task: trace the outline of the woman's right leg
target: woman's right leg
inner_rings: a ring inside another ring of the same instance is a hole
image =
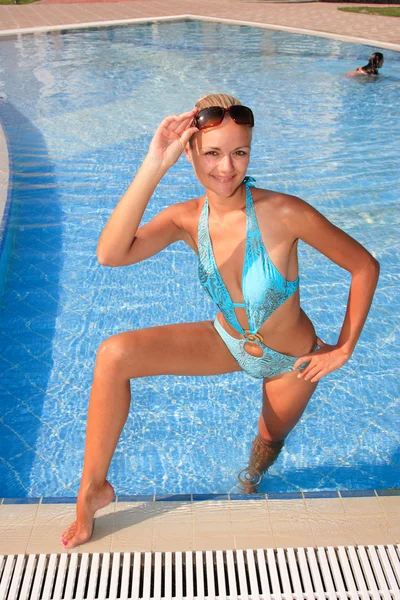
[[[121,432],[128,416],[130,403],[130,379],[158,375],[214,375],[241,370],[239,366],[216,331],[211,321],[171,325],[121,333],[106,340],[100,346],[97,356],[89,405],[83,473],[77,503],[77,520],[63,533],[62,540],[65,548],[72,548],[89,540],[92,534],[94,514],[100,508],[110,503],[114,495],[114,489],[106,480],[107,472]]]

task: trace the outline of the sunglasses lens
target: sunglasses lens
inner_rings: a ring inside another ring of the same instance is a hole
[[[220,107],[210,107],[199,111],[195,119],[195,126],[201,129],[208,127],[212,127],[217,125],[221,123],[223,119],[224,115],[224,109]]]
[[[236,124],[241,125],[246,125],[252,127],[254,126],[254,117],[251,109],[245,106],[241,105],[234,105],[229,108],[229,113],[231,117],[235,122]]]
[[[209,107],[199,111],[194,120],[194,124],[198,129],[202,129],[219,125],[222,121],[227,111],[236,124],[240,125],[244,125],[252,127],[254,126],[254,117],[250,108],[242,105],[233,105],[227,109],[217,106]]]

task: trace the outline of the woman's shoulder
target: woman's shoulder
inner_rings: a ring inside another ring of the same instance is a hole
[[[172,204],[169,208],[178,217],[185,220],[198,219],[199,213],[204,205],[204,196],[198,196],[200,197],[190,199]]]
[[[173,218],[176,225],[181,230],[181,239],[187,243],[196,253],[197,251],[197,246],[194,240],[197,239],[197,227],[200,214],[204,204],[204,196],[190,199],[170,205],[168,208],[171,212]]]
[[[297,196],[278,191],[259,188],[253,188],[253,192],[252,192],[254,204],[262,210],[271,210],[275,213],[286,213],[298,209],[302,206],[307,205],[306,202]]]

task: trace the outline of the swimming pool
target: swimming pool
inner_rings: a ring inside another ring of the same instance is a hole
[[[382,76],[373,81],[346,79],[342,73],[365,62],[373,48],[313,37],[214,23],[184,21],[32,35],[1,41],[0,115],[12,154],[12,230],[14,244],[1,302],[0,325],[1,413],[0,496],[71,496],[77,493],[82,462],[88,397],[97,347],[108,336],[131,328],[212,318],[216,310],[197,283],[196,256],[181,243],[142,264],[114,270],[97,264],[95,250],[102,226],[142,160],[153,131],[164,115],[188,109],[203,92],[227,90],[255,109],[256,129],[250,171],[259,185],[300,195],[367,246],[382,264],[381,280],[367,325],[351,362],[320,385],[298,427],[290,434],[284,451],[263,482],[262,491],[332,490],[396,487],[399,483],[398,384],[396,291],[397,279],[399,122],[395,120],[400,72],[400,56],[388,50]],[[240,373],[217,377],[159,377],[132,381],[132,408],[108,475],[119,494],[235,492],[237,472],[245,466],[260,407],[260,383]],[[342,319],[349,277],[310,248],[301,246],[302,304],[324,340],[334,343]],[[202,193],[183,157],[161,182],[145,216],[147,220],[168,204]]]

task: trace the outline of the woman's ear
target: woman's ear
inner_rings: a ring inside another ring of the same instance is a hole
[[[190,144],[190,141],[188,141],[185,146],[184,149],[186,156],[190,163],[193,163],[192,152],[192,148]]]

